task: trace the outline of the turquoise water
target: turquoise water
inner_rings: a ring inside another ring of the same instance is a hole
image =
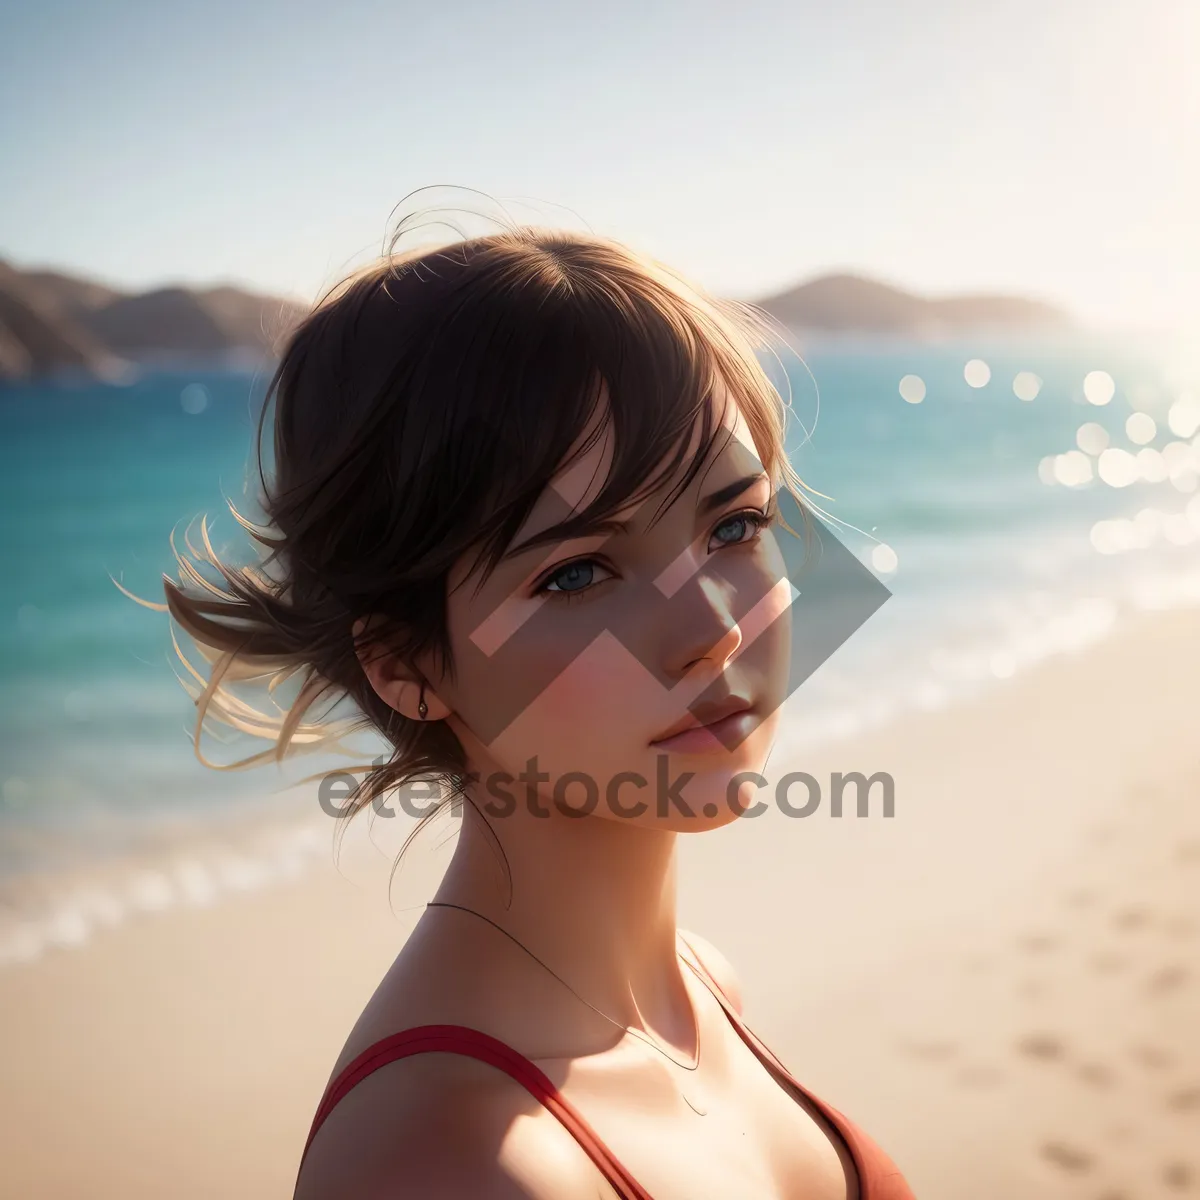
[[[1195,488],[1200,448],[1167,427],[1170,407],[1193,381],[1153,352],[1083,343],[975,343],[937,346],[868,342],[812,349],[805,357],[818,385],[793,363],[794,412],[813,432],[793,431],[792,457],[807,484],[835,499],[822,507],[847,525],[839,536],[869,561],[875,539],[894,551],[896,569],[882,575],[894,596],[800,691],[788,707],[788,738],[798,742],[844,733],[909,707],[937,705],[1015,672],[1039,657],[1101,635],[1130,608],[1194,600],[1200,524]],[[10,877],[129,850],[167,832],[233,820],[268,806],[272,790],[325,764],[314,757],[282,776],[274,766],[243,774],[214,773],[197,761],[191,748],[193,704],[173,674],[168,618],[135,605],[114,586],[109,574],[137,595],[161,602],[161,574],[174,571],[168,536],[204,512],[211,516],[214,545],[245,561],[246,537],[225,510],[223,496],[255,516],[246,487],[255,417],[264,379],[234,372],[173,371],[147,375],[130,384],[22,387],[0,392],[0,538],[6,568],[0,580],[0,874]],[[1125,422],[1134,410],[1146,410],[1158,423],[1151,450],[1175,441],[1175,478],[1116,487],[1097,480],[1078,488],[1045,482],[1045,457],[1074,449],[1079,426],[1097,422],[1116,446],[1131,449]],[[1096,551],[1093,527],[1148,512],[1138,519],[1137,545],[1118,554]],[[1102,407],[1085,400],[1084,379],[1097,370],[1112,376],[1116,394]],[[265,747],[241,738],[227,747],[208,738],[206,752],[227,762]],[[1033,371],[1043,382],[1032,402],[1013,395],[1014,376]],[[990,382],[976,389],[964,380],[964,363],[978,357],[990,367]],[[905,402],[899,380],[912,374],[925,385],[922,403]]]

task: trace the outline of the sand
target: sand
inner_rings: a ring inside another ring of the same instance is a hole
[[[794,768],[828,781],[831,771],[889,772],[895,782],[895,816],[830,817],[827,804],[802,821],[773,811],[681,846],[680,921],[719,945],[741,973],[748,1020],[803,1080],[865,1127],[897,1159],[921,1200],[1111,1200],[1200,1195],[1200,612],[1149,613],[1085,652],[1056,658],[951,709],[914,715],[812,754],[772,760],[772,777]],[[311,1116],[346,1032],[403,940],[449,851],[418,843],[389,905],[386,878],[397,831],[388,827],[381,854],[351,842],[339,873],[327,858],[286,882],[124,922],[74,947],[0,970],[4,1081],[0,1104],[0,1195],[47,1197],[288,1197]]]

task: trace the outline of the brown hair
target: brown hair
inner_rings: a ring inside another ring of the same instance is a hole
[[[708,401],[719,379],[747,419],[763,468],[798,500],[800,484],[784,454],[785,403],[756,356],[777,331],[760,309],[708,296],[665,267],[617,243],[588,234],[516,225],[494,234],[402,254],[390,252],[331,289],[290,334],[268,387],[258,426],[258,466],[268,524],[259,527],[228,506],[267,555],[254,567],[232,567],[218,559],[202,524],[203,549],[187,544],[192,557],[219,570],[224,586],[209,580],[177,549],[180,582],[164,577],[166,608],[213,667],[207,681],[175,647],[196,683],[195,755],[214,769],[242,769],[293,750],[329,748],[344,732],[374,728],[392,748],[389,762],[369,768],[343,811],[348,818],[395,787],[417,780],[440,781],[460,795],[467,767],[462,746],[445,723],[408,720],[380,700],[363,671],[351,629],[358,618],[380,613],[387,624],[371,633],[407,659],[431,649],[448,671],[454,667],[446,629],[447,576],[462,555],[473,552],[490,572],[588,424],[604,386],[615,454],[605,486],[588,509],[550,531],[555,539],[658,489],[682,464],[699,421],[702,444],[679,488],[686,486],[718,433]],[[274,740],[272,748],[225,767],[207,761],[200,750],[200,730],[208,714],[242,731]],[[235,696],[229,683],[265,680],[271,693],[295,676],[301,685],[289,708],[262,712]],[[349,700],[362,717],[340,722],[310,716],[318,702]],[[274,479],[269,484],[262,442],[272,400]]]

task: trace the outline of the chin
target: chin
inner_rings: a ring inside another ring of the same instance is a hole
[[[742,783],[739,800],[738,776],[764,775],[774,731],[774,721],[767,721],[739,746],[728,752],[690,754],[664,750],[652,745],[647,748],[637,772],[650,782],[644,791],[629,791],[627,803],[643,802],[644,810],[635,815],[626,815],[610,810],[605,814],[609,819],[627,820],[638,826],[683,833],[703,832],[725,827],[743,816],[744,807],[756,806],[768,792],[760,789],[752,782]]]
[[[759,794],[752,784],[742,787],[739,795],[738,777],[748,774],[763,774],[764,761],[759,755],[733,763],[702,770],[699,764],[689,764],[685,758],[671,764],[676,776],[689,771],[695,771],[683,794],[692,816],[670,808],[658,822],[664,826],[678,832],[701,832],[722,828],[741,818],[745,807],[754,806]]]

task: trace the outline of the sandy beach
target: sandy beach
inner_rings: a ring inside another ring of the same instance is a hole
[[[895,781],[895,815],[831,818],[827,803],[804,821],[775,812],[681,844],[680,923],[718,944],[741,973],[748,1020],[802,1080],[869,1130],[900,1164],[921,1200],[1149,1200],[1200,1194],[1200,748],[1197,738],[1200,611],[1147,613],[1085,652],[1057,657],[954,708],[917,714],[786,763],[776,754],[770,772],[888,772]],[[401,944],[449,851],[425,838],[414,847],[388,907],[388,856],[350,841],[338,872],[329,853],[289,882],[130,920],[73,947],[0,969],[4,1080],[0,1194],[20,1197],[288,1198],[302,1145],[332,1063],[353,1020]]]

